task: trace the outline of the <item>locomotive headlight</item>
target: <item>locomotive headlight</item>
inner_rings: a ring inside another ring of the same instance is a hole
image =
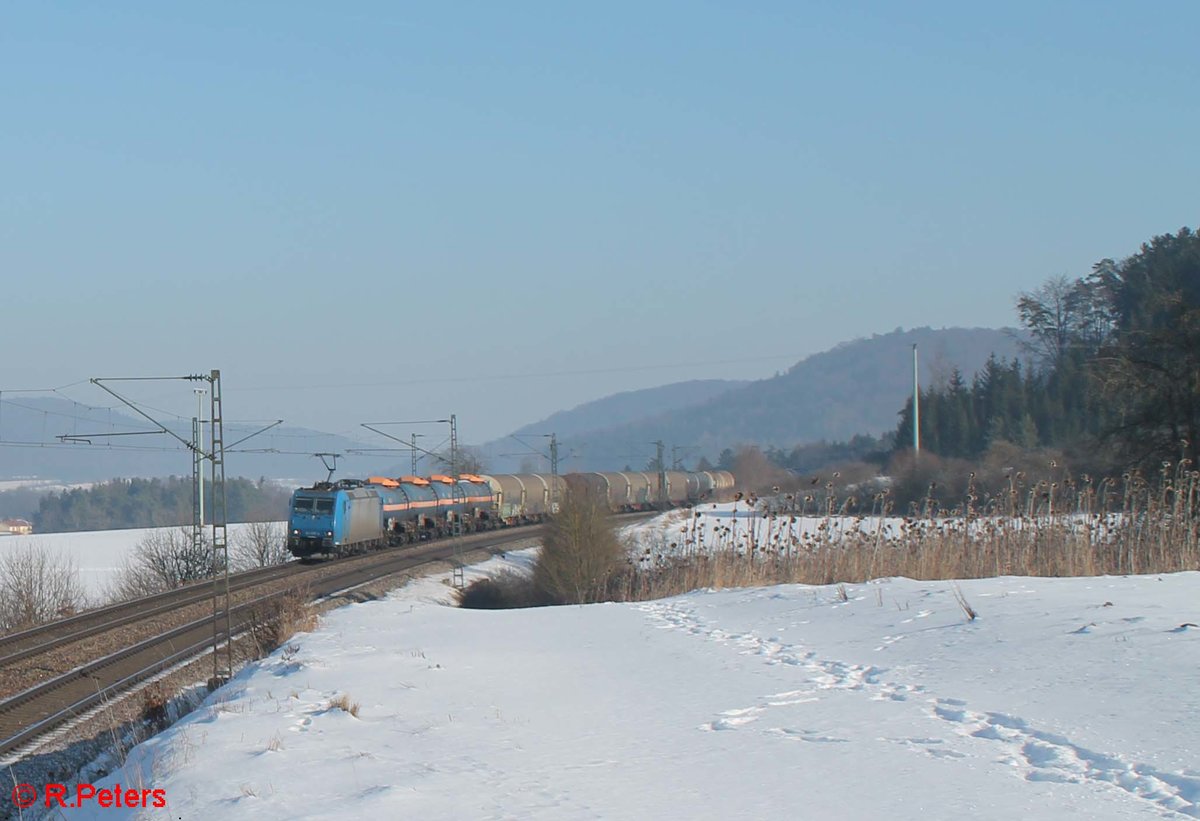
[[[333,536],[333,532],[331,531],[327,531],[326,534],[327,537],[331,537]]]
[[[294,529],[293,531],[293,535],[300,535],[300,532],[302,532],[298,529]]]

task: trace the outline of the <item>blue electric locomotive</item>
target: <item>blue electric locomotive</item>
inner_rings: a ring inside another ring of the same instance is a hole
[[[347,552],[352,545],[355,550],[384,546],[386,540],[380,525],[382,518],[382,501],[377,493],[366,488],[324,483],[294,492],[289,520],[289,550],[299,558],[320,554],[332,555]]]

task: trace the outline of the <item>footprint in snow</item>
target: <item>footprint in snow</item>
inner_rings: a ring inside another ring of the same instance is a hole
[[[935,738],[912,737],[914,738],[889,738],[883,739],[900,745],[915,752],[926,754],[932,757],[942,759],[958,759],[967,758],[966,754],[945,746],[944,740]]]
[[[961,735],[991,744],[998,744],[1004,752],[997,761],[1013,768],[1027,781],[1099,786],[1121,790],[1131,797],[1188,817],[1200,818],[1200,775],[1194,770],[1164,771],[1144,763],[1130,761],[1119,755],[1098,752],[1082,746],[1059,734],[1035,729],[1023,718],[996,712],[977,712],[967,709],[964,701],[953,699],[933,699],[932,712],[936,718],[958,725]]]
[[[793,740],[817,743],[849,743],[849,739],[820,734],[816,730],[785,728],[776,728],[768,732]]]

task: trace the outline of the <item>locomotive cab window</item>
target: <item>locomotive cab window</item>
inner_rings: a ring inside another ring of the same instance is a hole
[[[298,511],[311,511],[313,508],[313,500],[308,498],[297,498],[294,503],[294,509]]]
[[[319,513],[329,513],[333,511],[334,505],[333,500],[329,499],[320,499],[316,501],[316,511]]]

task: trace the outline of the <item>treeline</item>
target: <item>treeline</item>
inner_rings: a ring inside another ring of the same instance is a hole
[[[1020,321],[1029,334],[1028,364],[992,360],[968,383],[956,372],[947,383],[920,393],[920,430],[922,449],[946,457],[977,459],[997,443],[1062,450],[1079,468],[1107,472],[1135,467],[1154,469],[1164,462],[1200,464],[1200,236],[1185,227],[1176,234],[1157,236],[1124,261],[1101,260],[1085,278],[1054,277],[1035,291],[1018,295],[1016,306]],[[913,409],[911,398],[903,408],[895,436],[897,450],[912,446]]]
[[[828,466],[854,462],[883,463],[892,449],[891,437],[877,437],[859,433],[846,442],[820,442],[798,445],[790,450],[768,447],[764,452],[765,457],[775,465],[799,474],[806,474]],[[730,465],[737,463],[735,458]]]
[[[1072,448],[1077,451],[1100,440],[1111,427],[1110,406],[1100,401],[1098,393],[1090,388],[1090,365],[1086,358],[1074,354],[1053,367],[1039,370],[1017,361],[990,359],[968,384],[956,369],[947,383],[920,392],[921,448],[938,455],[973,460],[981,458],[993,445],[1004,441],[1025,448]],[[913,404],[910,398],[900,413],[901,419],[894,435],[897,451],[912,447]]]
[[[190,524],[193,518],[193,484],[190,478],[169,477],[148,479],[116,479],[84,489],[74,489],[42,497],[33,521],[36,532],[63,532],[168,526]],[[225,482],[228,521],[274,521],[286,518],[290,491],[261,479],[256,481],[236,477]],[[211,512],[212,484],[206,481],[205,495],[207,508]]]
[[[797,445],[790,449],[769,446],[764,449],[753,446],[744,446],[736,450],[727,447],[721,452],[715,466],[702,456],[695,469],[702,471],[716,469],[734,471],[739,468],[739,461],[747,452],[760,451],[763,457],[776,467],[799,474],[804,474],[832,465],[854,462],[864,462],[882,465],[893,450],[893,438],[890,434],[880,437],[859,433],[847,441],[821,441]],[[652,461],[648,470],[657,469]]]
[[[34,513],[37,509],[39,501],[44,495],[46,491],[33,488],[16,488],[8,491],[0,491],[0,519],[17,518],[32,520]]]

